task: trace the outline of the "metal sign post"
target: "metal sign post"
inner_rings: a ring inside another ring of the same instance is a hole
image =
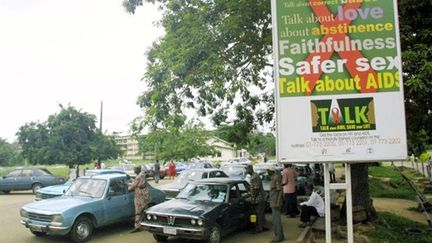
[[[347,230],[347,237],[348,243],[354,243],[353,236],[353,229],[352,206],[352,202],[351,179],[351,167],[349,163],[345,163],[345,183],[330,183],[329,172],[329,165],[326,163],[324,163],[324,178],[325,200],[325,207],[326,239],[327,243],[332,243],[331,228],[331,209],[330,194],[330,190],[339,190],[343,189],[346,190],[346,208]]]

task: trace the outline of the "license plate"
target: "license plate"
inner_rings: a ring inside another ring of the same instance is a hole
[[[30,226],[30,228],[32,231],[39,232],[44,232],[43,227],[39,226]]]
[[[177,234],[176,229],[177,228],[168,227],[164,227],[163,229],[163,233],[166,234],[175,235]]]

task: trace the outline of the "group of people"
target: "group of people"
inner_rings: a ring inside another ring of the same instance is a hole
[[[301,222],[300,227],[304,227],[310,224],[311,216],[324,216],[324,201],[314,188],[309,200],[300,204],[301,208],[301,214],[297,206],[296,183],[297,171],[289,164],[285,164],[282,174],[276,172],[276,168],[273,166],[268,167],[268,173],[271,177],[269,197],[269,202],[272,212],[273,232],[273,236],[270,242],[281,242],[285,239],[282,226],[281,213],[283,212],[289,217],[296,217],[299,213]],[[260,176],[254,172],[252,164],[246,167],[246,172],[251,176],[250,183],[251,202],[255,209],[256,219],[255,227],[251,233],[259,233],[266,230],[265,215],[266,200],[263,185]]]

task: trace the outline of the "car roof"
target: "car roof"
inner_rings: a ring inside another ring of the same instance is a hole
[[[126,179],[128,175],[126,174],[115,173],[112,173],[108,174],[100,174],[89,176],[80,176],[79,178],[88,178],[105,179],[109,179],[120,178],[125,177]]]
[[[233,183],[242,182],[246,182],[245,180],[241,179],[232,178],[228,177],[218,177],[214,178],[211,178],[203,179],[192,181],[189,183],[202,184],[221,184]]]
[[[221,169],[215,168],[198,168],[194,169],[190,169],[186,171],[193,172],[202,172],[217,171],[222,171]]]

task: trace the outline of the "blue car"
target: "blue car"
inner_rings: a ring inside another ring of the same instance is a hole
[[[39,168],[18,168],[8,173],[6,176],[0,177],[0,191],[6,194],[14,190],[29,190],[31,189],[35,194],[37,190],[43,187],[61,184],[64,184],[66,181],[64,177],[56,176],[50,173],[47,169]]]
[[[39,189],[35,194],[35,200],[37,201],[50,198],[61,196],[72,184],[73,180],[68,180],[67,182],[61,185],[50,186]],[[92,175],[103,174],[109,174],[113,173],[120,174],[125,174],[127,173],[122,170],[118,169],[94,169],[90,170],[85,170],[85,175],[92,176]]]
[[[134,193],[128,191],[128,186],[129,176],[121,174],[102,174],[104,175],[87,176],[83,176],[76,179],[63,196],[53,198],[30,203],[22,207],[20,211],[20,222],[36,236],[43,236],[47,234],[56,235],[69,235],[74,242],[83,242],[88,241],[91,237],[94,229],[119,222],[134,219]],[[151,200],[150,205],[155,205],[165,200],[165,194],[161,191],[154,188],[149,185]]]

